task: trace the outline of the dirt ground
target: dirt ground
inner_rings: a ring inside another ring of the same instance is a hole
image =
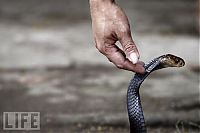
[[[82,67],[77,67],[73,66],[69,67],[38,69],[26,70],[26,69],[7,71],[1,69],[0,84],[1,82],[0,105],[0,112],[21,111],[37,111],[41,113],[41,132],[84,132],[116,132],[114,133],[128,132],[128,122],[126,106],[126,93],[128,84],[133,74],[124,71],[120,71],[113,67],[80,65]],[[176,132],[180,127],[180,130],[191,131],[195,133],[199,131],[199,103],[198,98],[199,96],[197,87],[198,85],[198,75],[200,74],[194,71],[180,70],[171,70],[171,72],[167,71],[163,72],[156,72],[149,77],[141,88],[141,95],[146,121],[150,132]]]

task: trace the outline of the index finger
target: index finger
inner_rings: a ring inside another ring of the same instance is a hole
[[[105,53],[105,55],[109,60],[110,61],[118,67],[118,68],[127,70],[139,73],[144,73],[145,71],[145,70],[142,64],[139,63],[135,64],[134,64],[127,59],[123,51],[120,49],[115,45],[112,46],[114,47],[110,47],[109,53]]]

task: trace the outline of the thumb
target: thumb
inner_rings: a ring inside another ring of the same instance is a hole
[[[137,48],[134,42],[133,41],[133,40],[130,33],[129,33],[125,35],[124,35],[122,39],[121,38],[120,42],[123,48],[124,53],[126,54],[126,58],[127,58],[134,64],[136,64],[139,60],[140,56]]]

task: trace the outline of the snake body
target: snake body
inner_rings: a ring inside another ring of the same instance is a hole
[[[144,65],[145,71],[145,73],[143,74],[136,73],[132,79],[129,85],[127,93],[127,106],[129,119],[130,125],[130,133],[145,133],[147,132],[142,107],[140,98],[139,89],[141,85],[148,75],[152,72],[159,69],[170,67],[180,67],[184,66],[185,63],[184,60],[179,57],[169,54],[165,55],[163,55],[159,57],[154,59],[148,63]]]

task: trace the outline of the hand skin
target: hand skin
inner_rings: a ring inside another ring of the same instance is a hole
[[[116,4],[114,0],[90,0],[90,9],[91,13],[92,23],[93,34],[97,49],[108,58],[108,60],[115,64],[118,68],[127,70],[139,73],[144,73],[144,66],[143,68],[144,63],[139,61],[138,63],[134,64],[129,60],[130,58],[130,54],[134,52],[135,52],[139,59],[139,53],[133,40],[131,36],[131,34],[129,22],[127,17],[121,8]],[[117,46],[114,44],[118,41],[121,43],[123,50],[122,50]]]

